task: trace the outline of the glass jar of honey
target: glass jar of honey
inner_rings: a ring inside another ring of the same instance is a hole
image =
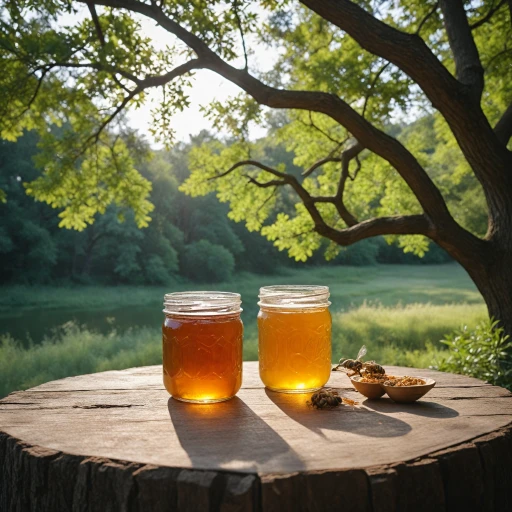
[[[260,376],[266,387],[273,391],[292,393],[303,393],[318,390],[326,384],[330,376],[331,368],[331,316],[329,310],[329,289],[325,286],[291,286],[268,286],[260,289],[260,311],[258,315],[259,350],[259,366]]]
[[[162,328],[163,334],[163,375],[164,385],[173,398],[186,402],[201,403],[211,403],[224,401],[233,397],[241,387],[242,377],[242,358],[243,324],[240,317],[241,310],[241,299],[238,293],[200,291],[202,292],[181,292],[166,294],[164,300],[165,321]]]

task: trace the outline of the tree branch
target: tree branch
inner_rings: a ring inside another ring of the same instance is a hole
[[[428,20],[429,19],[434,15],[437,10],[439,6],[439,1],[436,1],[436,2],[432,8],[425,16],[420,22],[415,32],[415,34],[419,35],[420,34],[423,27]]]
[[[100,0],[95,3],[112,7],[126,8],[150,17],[168,31],[175,35],[196,52],[203,68],[210,69],[239,86],[261,104],[276,108],[310,110],[328,115],[349,130],[362,146],[371,150],[389,162],[399,173],[409,186],[430,218],[437,224],[447,223],[454,224],[441,193],[413,155],[397,140],[377,128],[367,121],[347,103],[335,95],[323,92],[293,91],[277,89],[266,85],[246,71],[237,69],[223,60],[200,39],[169,18],[158,8],[132,0]],[[402,35],[409,43],[412,35],[399,32],[383,24],[371,16],[366,14],[374,22]],[[444,69],[426,46],[425,47],[440,67]],[[324,0],[320,4],[331,4],[334,0]],[[407,53],[406,48],[400,48],[400,54]],[[346,0],[334,3],[347,4]],[[456,81],[446,72],[450,80]],[[355,7],[364,13],[359,7]]]
[[[499,140],[506,146],[512,135],[512,102],[506,110],[494,128],[494,131]]]
[[[103,121],[97,131],[87,138],[84,144],[80,156],[84,152],[88,145],[93,139],[97,143],[100,136],[103,131],[124,109],[132,99],[146,89],[152,87],[164,85],[175,78],[197,68],[199,64],[197,59],[193,59],[175,68],[164,75],[158,76],[151,76],[144,79],[143,80],[137,79],[138,86],[127,94],[123,100],[116,108],[112,114]]]
[[[329,140],[337,145],[335,150],[343,145],[350,137],[347,137],[341,141],[333,137],[327,132],[321,128],[313,121],[312,112],[310,111],[308,112],[309,118],[309,125],[300,119],[298,120],[305,126],[311,127],[313,128],[324,136]]]
[[[244,56],[245,64],[244,69],[248,70],[248,58],[244,34],[241,19],[238,12],[238,5],[237,1],[233,1],[233,8],[236,20],[240,34]]]
[[[245,166],[253,166],[261,169],[280,178],[281,179],[269,186],[288,184],[293,188],[302,201],[315,224],[315,230],[322,230],[328,232],[336,232],[336,230],[327,225],[316,206],[313,198],[309,193],[299,182],[294,176],[277,170],[258,161],[252,160],[245,160],[237,162],[226,171],[209,178],[209,180],[221,178],[231,173],[238,168]],[[261,187],[267,186],[267,183],[256,182],[255,184]]]
[[[451,36],[458,33],[457,27],[460,23],[464,24],[460,47],[472,46],[473,50],[468,54],[472,59],[461,58],[458,50],[459,69],[464,70],[463,79],[467,79],[466,74],[470,71],[476,76],[470,76],[468,80],[476,83],[476,87],[470,87],[454,78],[431,51],[419,35],[404,33],[380,21],[355,3],[349,0],[301,0],[302,3],[346,32],[366,50],[391,62],[413,79],[421,88],[433,105],[445,118],[471,168],[482,185],[491,210],[493,205],[493,195],[497,191],[509,190],[509,179],[504,170],[510,167],[510,153],[497,137],[482,110],[479,103],[479,91],[483,82],[478,55],[471,36],[464,10],[460,12],[462,19],[455,20],[451,25],[455,28]],[[359,141],[371,149],[359,136],[354,133]],[[453,6],[448,6],[447,11],[452,12]],[[454,3],[460,4],[462,0],[453,0]],[[445,5],[452,1],[444,0]]]
[[[370,99],[371,95],[376,84],[381,75],[385,70],[391,64],[389,61],[383,65],[378,71],[374,77],[371,83],[367,93],[365,96],[363,109],[362,112],[362,117],[365,117],[365,115],[369,99]]]
[[[491,19],[496,12],[505,4],[507,0],[502,0],[495,6],[493,5],[485,15],[481,18],[470,25],[471,30],[473,30],[481,26],[491,20]]]
[[[138,85],[139,85],[142,80],[131,73],[127,71],[98,63],[90,62],[77,63],[62,61],[58,61],[38,65],[32,70],[31,74],[41,70],[55,68],[55,67],[76,69],[85,68],[83,69],[89,68],[114,74],[118,74],[128,79]]]
[[[260,182],[254,178],[248,175],[246,175],[246,177],[250,183],[251,183],[261,188],[265,188],[281,186],[286,184],[288,183],[284,180],[272,180],[265,182]]]
[[[356,141],[357,142],[345,150],[342,154],[342,169],[336,195],[336,200],[335,204],[340,215],[340,216],[348,226],[352,226],[358,223],[357,219],[349,212],[344,203],[344,194],[346,182],[350,176],[349,169],[351,161],[356,158],[362,152],[364,148],[360,143]]]
[[[106,43],[105,37],[103,32],[95,6],[93,2],[88,2],[87,5],[93,21],[98,38],[103,49],[105,47]],[[130,95],[130,90],[117,78],[115,74],[113,74],[112,77],[115,83],[126,92]]]
[[[142,91],[142,89],[136,88],[127,95],[122,101],[115,109],[113,113],[106,118],[101,124],[97,131],[87,138],[83,145],[85,150],[91,140],[98,142],[100,136],[103,131],[122,111],[131,100],[138,94]]]
[[[224,177],[228,175],[237,169],[243,166],[254,166],[284,179],[286,177],[290,177],[290,176],[266,165],[258,161],[249,159],[245,160],[239,161],[233,165],[227,170],[221,173],[211,177],[207,180],[212,180]]]
[[[315,170],[327,163],[334,162],[340,162],[342,161],[341,157],[327,157],[318,160],[314,163],[306,170],[302,173],[302,176],[307,177],[311,175]]]
[[[432,226],[424,215],[409,215],[405,216],[399,216],[383,217],[371,219],[360,222],[355,225],[342,230],[334,230],[336,233],[328,232],[324,233],[316,231],[342,246],[350,245],[356,242],[367,238],[384,235],[404,235],[419,234],[430,237],[433,236]]]
[[[376,218],[360,222],[356,221],[346,229],[338,230],[331,227],[324,221],[314,203],[331,203],[336,199],[332,197],[313,197],[306,191],[294,176],[279,171],[257,161],[251,160],[245,160],[236,163],[226,171],[210,178],[209,180],[221,178],[246,165],[252,165],[281,178],[280,180],[272,180],[264,183],[256,181],[253,177],[248,177],[252,183],[263,188],[282,185],[286,183],[292,186],[299,196],[313,219],[315,223],[315,232],[341,245],[350,245],[362,239],[382,235],[394,235],[421,234],[431,237],[435,234],[434,228],[425,215],[396,216]]]
[[[473,97],[479,101],[481,97],[484,85],[484,70],[480,60],[477,47],[473,38],[464,7],[463,0],[439,0],[440,5],[443,15],[445,27],[455,63],[456,71],[456,75],[459,81],[471,89]]]
[[[87,2],[87,6],[91,15],[98,37],[100,41],[101,46],[104,47],[106,43],[105,39],[97,13],[93,2]]]
[[[457,82],[431,51],[418,34],[405,33],[390,26],[376,18],[355,3],[349,0],[300,0],[303,4],[347,33],[366,50],[391,62],[412,78],[421,88],[436,108],[442,111],[442,100],[455,94],[460,88]]]
[[[203,68],[204,66],[200,59],[192,59],[180,65],[163,75],[150,76],[138,81],[138,86],[143,89],[160,86],[164,85],[170,81],[191,71]]]
[[[20,114],[16,115],[14,119],[18,119],[22,117],[25,113],[29,111],[37,97],[40,90],[42,86],[45,76],[49,72],[51,68],[47,68],[42,70],[41,76],[37,80],[37,84],[33,93],[25,108],[24,108]]]

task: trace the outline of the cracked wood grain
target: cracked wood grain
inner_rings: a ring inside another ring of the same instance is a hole
[[[159,366],[81,376],[48,383],[28,391],[16,392],[0,401],[0,510],[130,510],[227,510],[350,510],[452,510],[457,500],[468,510],[509,510],[508,487],[512,481],[512,393],[474,379],[426,370],[390,367],[388,373],[434,377],[439,384],[419,402],[410,406],[393,403],[388,399],[366,401],[352,388],[345,374],[334,372],[328,385],[339,389],[342,395],[362,402],[360,407],[318,412],[305,406],[307,397],[266,392],[259,381],[257,363],[244,363],[244,384],[237,398],[222,404],[196,407],[170,400],[162,385]],[[468,481],[457,478],[462,470]]]

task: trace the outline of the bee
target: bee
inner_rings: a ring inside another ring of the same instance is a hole
[[[382,366],[372,361],[369,362],[363,363],[363,371],[371,377],[375,376],[376,375],[385,375],[385,370]]]
[[[364,362],[361,359],[367,354],[367,350],[364,344],[359,351],[356,359],[341,359],[338,365],[332,369],[336,372],[340,367],[348,372],[353,372],[348,374],[351,377],[357,374],[361,376],[363,372],[369,376],[385,375],[385,369],[374,361]]]
[[[318,409],[326,409],[333,408],[338,406],[342,403],[342,399],[337,392],[330,389],[322,389],[312,395],[311,400],[308,404]]]
[[[366,346],[364,344],[359,351],[356,360],[350,359],[340,359],[339,364],[335,367],[334,367],[332,371],[336,371],[340,369],[340,367],[353,373],[350,376],[357,374],[361,375],[361,371],[364,363],[360,360],[365,356],[367,352]]]
[[[337,391],[330,389],[326,388],[317,392],[312,395],[311,400],[308,404],[313,407],[319,409],[331,409],[338,406],[342,404],[349,405],[353,407],[359,404],[357,401],[339,396]]]

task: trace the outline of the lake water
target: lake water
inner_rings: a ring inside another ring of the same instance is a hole
[[[153,307],[145,306],[132,306],[120,308],[95,310],[39,309],[22,312],[16,316],[0,317],[0,334],[10,333],[13,337],[27,344],[29,340],[35,343],[41,342],[45,336],[50,335],[55,328],[68,322],[73,321],[90,329],[103,333],[109,332],[114,326],[119,332],[135,326],[148,326],[159,328],[163,319],[160,303]]]
[[[50,336],[55,329],[71,320],[91,330],[102,333],[109,333],[114,327],[117,331],[122,332],[130,328],[148,326],[159,330],[163,320],[162,306],[160,301],[153,306],[125,306],[121,308],[85,310],[75,309],[36,309],[28,311],[22,311],[17,315],[12,315],[0,317],[0,335],[8,333],[15,339],[21,341],[26,347],[30,341],[37,344],[41,342],[45,336]],[[246,328],[255,328],[257,310],[255,306],[249,311],[244,311],[242,317]]]

